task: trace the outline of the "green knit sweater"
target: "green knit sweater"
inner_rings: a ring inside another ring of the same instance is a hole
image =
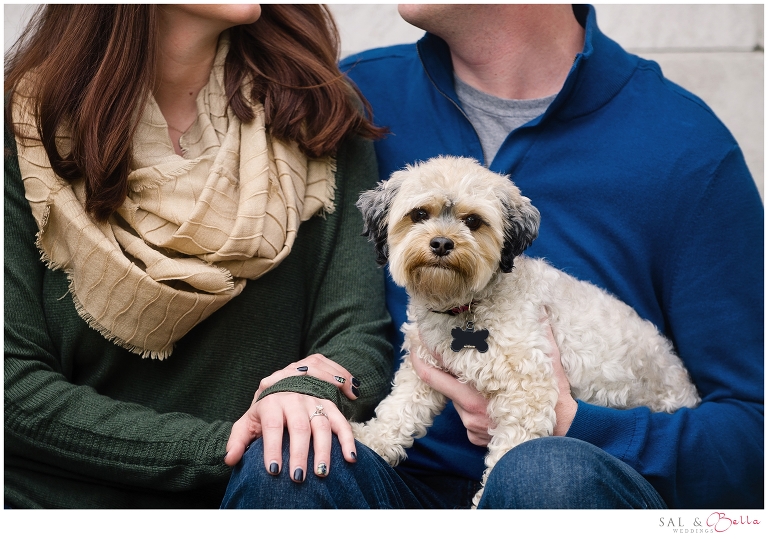
[[[352,402],[333,385],[308,377],[292,377],[279,382],[269,392],[294,391],[332,400],[350,420],[368,418],[378,402],[387,393],[393,365],[386,333],[390,322],[385,306],[383,272],[375,267],[373,251],[361,234],[363,223],[354,205],[359,193],[376,182],[376,164],[371,143],[357,139],[348,140],[337,155],[335,213],[302,223],[292,252],[279,267],[247,285],[244,291],[178,342],[170,358],[163,361],[144,359],[109,342],[77,315],[64,272],[47,270],[35,245],[36,226],[25,198],[12,136],[5,132],[5,502],[17,507],[137,508],[141,507],[218,508],[231,471],[222,461],[231,426],[248,408],[261,378],[316,351],[343,365],[361,382],[361,398]]]

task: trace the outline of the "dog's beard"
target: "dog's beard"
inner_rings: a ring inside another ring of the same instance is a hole
[[[498,267],[498,260],[487,260],[470,246],[457,246],[449,255],[442,257],[435,256],[429,248],[420,247],[428,243],[423,241],[417,242],[411,241],[406,244],[406,248],[400,249],[395,245],[391,252],[390,269],[394,281],[405,288],[410,296],[426,302],[436,309],[448,309],[460,304],[468,303],[481,290],[487,285],[494,273],[494,268]]]
[[[418,266],[411,269],[406,285],[406,289],[411,296],[422,298],[435,307],[449,309],[457,303],[468,302],[472,295],[472,291],[467,275],[452,268],[442,265],[434,266]]]

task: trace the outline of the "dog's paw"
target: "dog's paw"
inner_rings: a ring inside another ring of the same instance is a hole
[[[400,462],[406,458],[406,454],[404,449],[399,446],[390,446],[388,447],[379,447],[375,450],[389,465],[393,467],[397,466]]]
[[[377,428],[376,420],[374,419],[364,424],[356,423],[351,423],[353,434],[356,439],[378,454],[389,464],[394,467],[406,457],[405,449],[400,445],[390,440],[388,436]]]
[[[390,466],[395,467],[400,462],[406,458],[406,454],[405,450],[402,446],[383,443],[379,440],[369,440],[369,442],[362,442],[375,452],[387,462]]]
[[[472,501],[472,505],[471,509],[476,509],[482,496],[485,488],[481,488],[474,496]]]
[[[350,426],[351,426],[354,437],[363,443],[365,443],[364,439],[366,435],[366,424],[362,423],[350,422]]]

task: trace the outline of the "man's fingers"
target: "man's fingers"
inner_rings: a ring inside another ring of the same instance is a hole
[[[423,362],[416,354],[411,353],[411,362],[417,374],[425,383],[451,400],[467,431],[468,440],[475,445],[487,446],[491,439],[487,429],[491,427],[487,412],[488,401],[471,385],[461,382],[448,373]]]
[[[449,373],[433,367],[425,363],[413,353],[411,353],[411,361],[417,374],[426,384],[455,402],[466,403],[465,407],[469,407],[469,403],[473,402],[478,398],[482,399],[478,392],[471,386],[459,381]]]
[[[488,431],[492,426],[487,415],[486,402],[483,401],[482,406],[471,410],[467,410],[454,401],[454,406],[467,431],[467,435],[470,442],[474,445],[486,447],[490,442],[492,438]]]

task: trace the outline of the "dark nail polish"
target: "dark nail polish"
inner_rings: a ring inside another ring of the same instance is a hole
[[[272,462],[269,466],[269,473],[273,475],[277,475],[279,472],[279,467],[277,463],[276,462]]]
[[[351,380],[351,384],[355,387],[359,387],[360,385],[360,381],[354,377],[352,377]]]
[[[301,468],[297,468],[294,472],[293,477],[294,481],[299,482],[303,482],[304,478],[304,474],[302,469]]]
[[[351,452],[350,454],[354,462],[355,461],[356,463],[357,457],[355,452]]]
[[[301,367],[297,367],[297,371],[303,372],[307,372],[308,370],[308,366],[299,366]]]
[[[354,386],[352,386],[351,389],[352,393],[356,396],[354,397],[360,397],[360,391]]]

